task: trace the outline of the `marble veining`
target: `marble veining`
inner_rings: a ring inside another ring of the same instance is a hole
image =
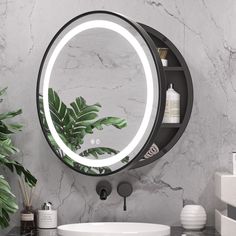
[[[52,0],[28,0],[20,1],[0,0],[0,69],[1,87],[8,86],[8,94],[2,110],[23,108],[23,115],[18,119],[24,126],[23,132],[15,137],[15,143],[22,150],[16,158],[24,163],[36,176],[39,182],[35,207],[39,207],[44,200],[51,200],[59,213],[59,223],[98,221],[136,221],[151,222],[175,225],[180,225],[179,216],[184,203],[200,203],[206,208],[208,217],[208,225],[214,225],[214,208],[220,208],[221,204],[214,196],[213,176],[215,171],[229,171],[231,163],[231,151],[235,150],[236,130],[236,112],[235,108],[236,100],[236,38],[235,33],[236,11],[236,2],[232,0],[223,1],[217,0],[174,0],[132,0],[128,1],[122,0],[117,1],[101,0],[64,0],[60,1]],[[38,121],[35,98],[35,89],[39,64],[48,43],[61,26],[73,17],[81,13],[97,9],[103,9],[119,12],[137,21],[154,27],[168,37],[177,47],[184,56],[189,66],[193,81],[195,96],[194,105],[191,119],[186,131],[174,148],[160,160],[149,166],[139,169],[120,173],[107,177],[115,190],[119,181],[129,179],[134,187],[134,194],[127,199],[128,212],[122,212],[123,201],[114,190],[107,201],[103,202],[99,200],[95,193],[95,184],[100,178],[86,177],[72,171],[63,164],[51,151],[44,138]],[[8,175],[20,205],[21,200],[15,176]],[[11,227],[19,223],[19,213],[12,218]]]

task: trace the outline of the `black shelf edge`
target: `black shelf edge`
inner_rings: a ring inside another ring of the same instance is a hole
[[[181,123],[162,123],[161,126],[161,128],[180,128],[181,127]]]
[[[182,67],[175,67],[169,66],[165,67],[164,65],[163,69],[164,67],[164,71],[184,71],[184,68]]]

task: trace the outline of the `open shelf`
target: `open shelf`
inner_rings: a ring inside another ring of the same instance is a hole
[[[169,66],[165,67],[163,67],[164,71],[182,71],[185,69],[183,67]]]
[[[161,126],[161,128],[180,128],[181,127],[181,123],[162,123]]]
[[[146,25],[140,24],[146,31],[152,39],[155,44],[156,48],[164,47],[169,49],[167,54],[168,66],[159,69],[164,71],[167,89],[172,82],[174,88],[180,95],[180,111],[181,123],[178,124],[174,123],[162,123],[159,130],[156,134],[154,141],[155,142],[145,149],[148,158],[141,157],[131,168],[138,168],[149,164],[155,161],[165,155],[178,141],[182,135],[189,121],[192,109],[193,103],[193,88],[191,76],[187,65],[182,55],[181,54],[171,41],[159,32],[152,28]],[[159,152],[156,152],[155,145],[159,148]],[[158,51],[157,56],[159,57]]]

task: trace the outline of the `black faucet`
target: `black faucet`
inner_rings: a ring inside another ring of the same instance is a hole
[[[107,181],[104,180],[99,182],[98,183],[96,187],[96,191],[98,195],[99,195],[101,200],[106,200],[109,195],[111,194],[112,190],[111,184]]]

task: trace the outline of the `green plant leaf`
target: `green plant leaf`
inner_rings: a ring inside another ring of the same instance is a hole
[[[127,156],[120,161],[123,163],[128,163],[129,161],[129,156]]]
[[[85,99],[81,96],[76,98],[75,101],[70,103],[70,106],[66,106],[55,91],[51,88],[49,88],[49,107],[52,119],[55,127],[60,137],[67,146],[73,151],[79,150],[84,142],[83,140],[86,135],[92,134],[94,129],[101,130],[106,126],[113,126],[114,128],[121,129],[127,126],[127,122],[125,119],[111,116],[98,119],[98,114],[101,107],[99,103],[88,105]],[[59,156],[68,164],[78,169],[82,172],[92,174],[102,174],[111,172],[111,169],[107,167],[103,167],[99,168],[84,166],[80,164],[75,162],[64,154],[53,138],[48,127],[45,117],[44,113],[43,104],[43,98],[40,94],[39,99],[39,106],[40,110],[41,122],[43,123],[44,129],[50,142],[55,149]],[[98,158],[103,155],[107,154],[109,155],[118,153],[119,152],[111,148],[105,147],[98,147],[94,148],[90,148],[80,153],[81,156],[90,156],[96,158]],[[128,156],[121,161],[124,163],[128,162]]]
[[[12,135],[22,129],[22,125],[15,123],[6,123],[7,120],[16,116],[22,113],[22,111],[20,108],[19,110],[11,112],[0,113],[0,166],[5,166],[13,172],[14,171],[20,176],[24,175],[25,182],[30,186],[35,186],[37,181],[35,177],[26,169],[18,162],[10,159],[10,156],[14,154],[19,151],[12,143]],[[11,192],[9,184],[4,180],[3,176],[0,176],[0,227],[3,228],[8,227],[10,218],[9,214],[15,213],[18,208],[16,204],[15,197]],[[7,88],[0,90],[0,97],[5,93]],[[0,98],[0,103],[2,100]]]
[[[6,124],[1,121],[0,122],[0,133],[7,135],[13,134],[15,132],[12,132]],[[8,135],[7,137],[9,137]]]
[[[42,95],[39,94],[39,108],[40,116],[43,126],[43,128],[46,132],[50,132],[48,126],[48,124],[47,124],[44,112],[43,103],[43,99]]]
[[[102,130],[103,128],[103,126],[114,126],[116,128],[121,129],[127,126],[127,121],[124,119],[116,117],[104,117],[106,118],[102,118],[96,121],[90,125],[87,126],[86,131],[86,132],[91,133],[93,132],[91,131],[95,128],[99,130]]]
[[[93,148],[90,148],[86,150],[85,150],[78,155],[80,155],[84,157],[92,156],[96,158],[100,157],[99,156],[99,155],[110,154],[115,154],[119,153],[119,152],[111,148],[105,147],[97,147]]]
[[[19,110],[11,112],[1,113],[0,116],[0,120],[3,120],[7,119],[12,118],[22,113],[22,111],[20,108]]]
[[[112,172],[110,168],[108,167],[100,167],[96,168],[93,169],[96,169],[99,173],[100,174],[107,174],[111,172]]]
[[[12,124],[8,124],[6,125],[9,131],[11,131],[13,133],[20,131],[22,131],[22,129],[23,125],[16,123],[10,123]]]
[[[2,175],[0,175],[0,226],[2,229],[8,226],[9,226],[9,221],[10,219],[9,214],[15,213],[18,209],[17,202],[16,204],[16,199],[14,195],[11,191],[11,189],[9,185]]]
[[[98,115],[99,109],[101,107],[100,104],[97,103],[93,105],[87,105],[84,98],[80,97],[77,97],[75,101],[70,104],[72,108],[69,108],[69,113],[72,119],[73,123],[72,122],[70,128],[73,128],[73,134],[75,134],[79,132],[84,131],[88,125],[90,125],[93,121]]]
[[[7,87],[5,88],[0,90],[0,96],[4,95],[6,93]],[[3,100],[2,97],[1,99],[0,97],[0,104]]]
[[[0,154],[0,164],[2,164],[9,168],[12,172],[15,171],[20,176],[24,175],[25,182],[31,187],[35,186],[37,182],[37,179],[31,174],[29,170],[25,169],[19,162],[12,160],[9,159],[5,156]]]
[[[0,141],[0,153],[5,156],[7,156],[12,155],[18,152],[19,150],[15,147],[14,147],[10,138],[7,138],[7,139]]]
[[[69,123],[70,119],[68,112],[67,106],[61,101],[58,95],[53,89],[49,88],[48,94],[49,98],[49,106],[52,119],[56,127],[60,132],[65,133],[66,131],[65,129],[67,124]]]
[[[80,153],[81,156],[85,157],[92,156],[96,158],[100,157],[99,156],[99,155],[110,154],[108,155],[115,154],[119,153],[120,152],[111,148],[105,147],[97,147],[95,148],[90,148]],[[129,157],[128,156],[124,158],[120,161],[123,163],[128,163],[129,159]]]
[[[0,96],[4,95],[6,93],[7,87],[6,87],[0,90]]]
[[[81,96],[79,97],[77,97],[75,101],[76,102],[73,102],[70,104],[73,109],[75,116],[77,117],[78,114],[81,114],[82,111],[89,107],[100,107],[102,106],[98,103],[97,103],[93,105],[88,106],[86,103],[86,100]]]
[[[73,167],[74,167],[74,161],[66,155],[63,157],[63,160],[69,165]]]
[[[111,172],[111,169],[108,167],[90,167],[79,164],[75,164],[75,167],[81,171],[79,172],[81,172],[92,175],[107,174]]]

